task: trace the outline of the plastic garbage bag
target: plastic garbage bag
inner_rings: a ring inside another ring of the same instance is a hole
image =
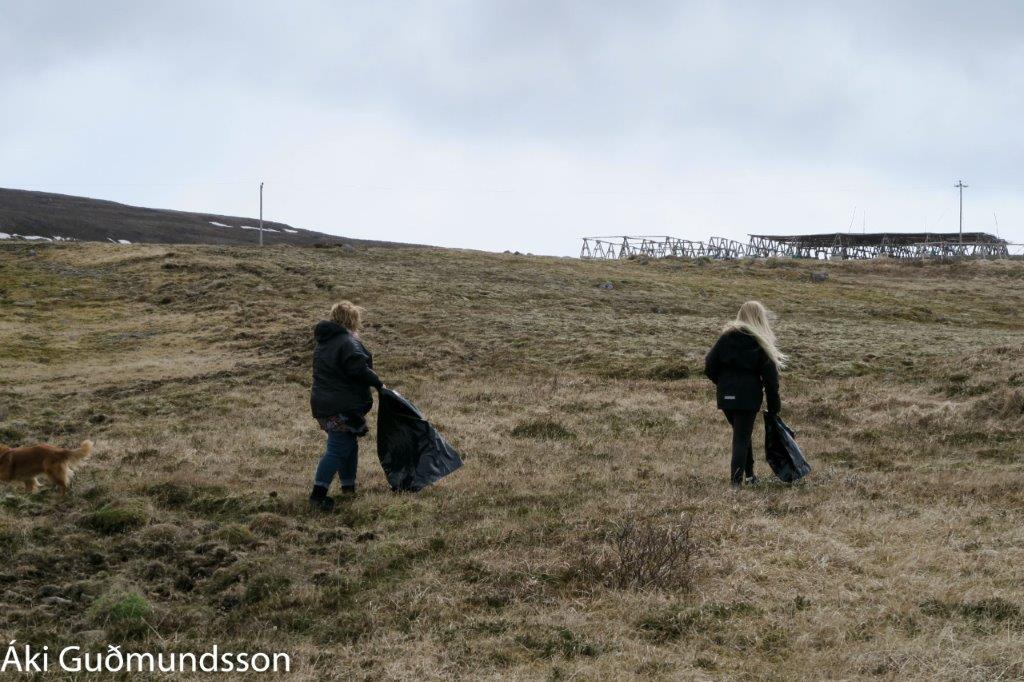
[[[463,466],[459,455],[423,416],[413,404],[394,390],[385,388],[379,390],[379,397],[377,429],[377,449],[379,459],[391,489],[395,491],[418,491]]]
[[[765,432],[765,444],[766,460],[778,478],[786,483],[798,480],[808,474],[811,469],[795,439],[793,431],[789,428],[777,414],[764,412]]]

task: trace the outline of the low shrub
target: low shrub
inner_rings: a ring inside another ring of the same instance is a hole
[[[695,559],[698,553],[698,542],[693,538],[694,520],[692,515],[682,516],[678,522],[666,524],[653,519],[636,516],[627,518],[606,534],[603,551],[592,564],[605,584],[620,589],[668,588],[686,591],[692,587],[695,575]]]

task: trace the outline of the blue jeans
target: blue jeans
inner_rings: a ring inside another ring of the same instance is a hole
[[[327,433],[327,440],[326,449],[318,464],[315,475],[315,485],[329,488],[335,475],[339,475],[342,486],[355,486],[358,461],[358,441],[356,436],[350,432],[332,431]]]

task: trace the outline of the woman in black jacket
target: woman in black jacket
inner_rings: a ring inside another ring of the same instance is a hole
[[[721,336],[706,357],[705,374],[716,384],[717,402],[733,429],[732,443],[731,482],[734,487],[742,486],[745,475],[748,485],[758,482],[753,472],[752,432],[755,419],[762,403],[763,394],[767,394],[767,411],[776,414],[782,409],[779,394],[779,369],[784,368],[787,358],[776,347],[774,334],[770,328],[768,311],[758,301],[748,301],[742,305],[735,320],[726,325]]]
[[[334,500],[328,497],[327,493],[335,475],[339,476],[343,495],[354,494],[358,459],[358,438],[366,434],[368,429],[365,419],[373,404],[370,387],[383,388],[383,384],[373,369],[372,357],[359,338],[363,309],[348,301],[341,301],[332,307],[330,320],[321,321],[314,328],[316,344],[313,360],[313,379],[311,395],[311,407],[313,415],[327,435],[327,446],[316,470],[310,504],[315,508],[328,511],[334,507]]]

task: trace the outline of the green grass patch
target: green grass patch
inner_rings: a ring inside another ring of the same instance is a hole
[[[143,595],[135,591],[114,590],[100,597],[89,609],[88,616],[92,624],[106,628],[109,636],[113,639],[133,638],[144,634],[149,628],[148,621],[154,614],[153,608]]]
[[[244,547],[254,545],[257,541],[249,527],[238,523],[229,523],[220,528],[216,533],[216,537],[222,540],[232,547]]]
[[[108,504],[97,510],[83,516],[80,522],[82,526],[103,534],[111,535],[125,532],[145,525],[150,519],[150,514],[148,509],[140,503],[123,503],[119,504]]]

